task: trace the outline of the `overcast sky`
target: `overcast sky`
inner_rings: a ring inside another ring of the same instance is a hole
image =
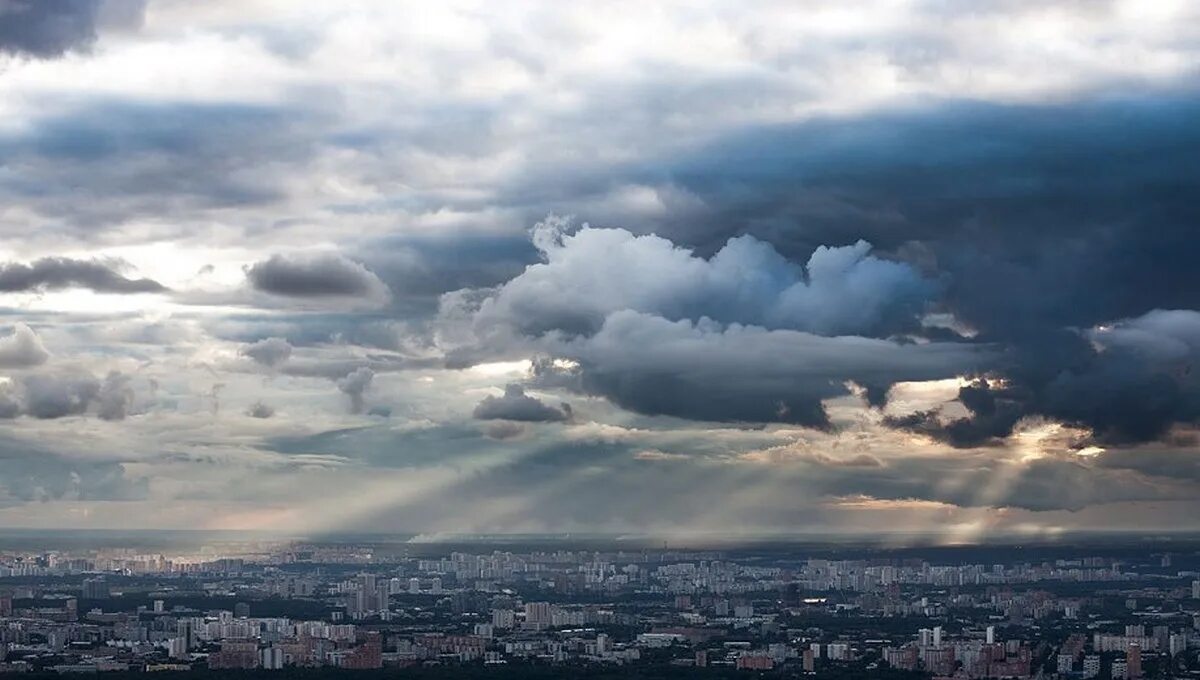
[[[1021,531],[1037,536],[1078,529],[1200,529],[1200,7],[1187,1],[909,2],[309,2],[290,0],[0,0],[0,527],[256,529],[289,531],[727,533],[930,531],[956,542]]]

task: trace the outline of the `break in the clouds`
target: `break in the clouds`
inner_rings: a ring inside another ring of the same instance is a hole
[[[1172,526],[1196,514],[1200,315],[1196,196],[1200,191],[1200,20],[1193,5],[1168,2],[929,3],[925,2],[663,2],[651,13],[638,3],[212,2],[169,0],[0,0],[0,525],[121,524],[302,529],[401,527],[412,530],[884,530],[895,506],[934,503],[943,520],[974,528]]]

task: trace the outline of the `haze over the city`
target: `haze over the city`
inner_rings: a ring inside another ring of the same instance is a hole
[[[1200,203],[1200,6],[1187,2],[412,2],[256,0],[0,0],[0,528],[203,529],[333,534],[594,533],[674,537],[750,535],[920,535],[951,543],[1100,531],[1200,531]]]

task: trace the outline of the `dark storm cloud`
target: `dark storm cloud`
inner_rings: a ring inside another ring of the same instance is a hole
[[[1193,230],[1200,213],[1191,197],[1200,182],[1200,99],[1146,94],[1146,98],[1084,101],[1044,106],[953,104],[910,111],[745,130],[691,155],[642,170],[647,181],[671,182],[696,196],[706,206],[702,216],[690,215],[687,223],[663,223],[660,230],[680,242],[714,250],[731,234],[750,233],[766,240],[792,258],[804,258],[820,245],[865,239],[883,251],[909,256],[921,251],[923,263],[949,275],[944,305],[960,319],[989,335],[1018,337],[1048,328],[1091,325],[1142,314],[1154,308],[1195,308],[1200,273],[1192,264],[1197,253]]]
[[[0,155],[10,167],[20,167],[22,172],[0,175],[0,199],[25,206],[39,217],[38,228],[63,228],[76,237],[91,237],[107,228],[139,217],[160,222],[168,217],[182,221],[208,210],[252,207],[281,199],[288,173],[296,171],[314,154],[320,140],[312,127],[316,114],[310,111],[264,106],[178,102],[157,103],[99,98],[38,119],[26,129],[0,133]],[[246,228],[265,228],[270,225],[252,220]]]
[[[280,296],[300,298],[344,297],[375,297],[387,294],[387,288],[377,276],[361,264],[339,254],[323,253],[317,254],[272,255],[269,259],[251,265],[246,272],[248,280],[256,290]]]
[[[958,400],[970,413],[970,417],[956,418],[943,423],[937,411],[923,411],[901,416],[886,416],[884,422],[889,426],[922,434],[957,447],[971,447],[985,445],[1000,444],[1012,431],[1025,412],[1020,400],[1004,389],[993,389],[985,380],[978,380],[959,388]]]
[[[994,360],[989,347],[955,343],[903,344],[887,340],[848,336],[831,338],[795,331],[736,326],[722,328],[710,322],[669,321],[660,317],[620,311],[610,316],[596,336],[549,344],[554,354],[578,362],[578,368],[567,368],[584,392],[604,396],[620,406],[641,413],[711,421],[756,423],[779,422],[826,428],[830,425],[821,400],[848,394],[847,382],[890,385],[896,382],[942,379],[976,370]],[[540,381],[552,380],[554,369],[542,363]]]
[[[821,400],[846,394],[848,380],[866,386],[876,399],[895,381],[942,378],[989,367],[989,349],[960,342],[909,346],[860,334],[884,334],[918,327],[918,318],[940,285],[906,264],[873,257],[866,242],[816,249],[803,266],[785,259],[769,245],[750,237],[733,238],[707,259],[658,236],[637,236],[623,229],[584,228],[572,233],[567,222],[552,216],[532,229],[531,238],[545,260],[493,290],[459,291],[443,297],[441,338],[466,338],[448,357],[452,365],[470,364],[493,354],[531,349],[574,361],[561,366],[539,361],[536,385],[556,383],[607,398],[638,413],[727,422],[783,422],[829,427]]]
[[[440,233],[396,236],[372,240],[355,249],[353,255],[381,278],[393,292],[395,297],[426,304],[425,312],[432,311],[439,294],[464,288],[490,287],[504,282],[520,274],[524,267],[537,261],[537,252],[525,235],[495,235],[471,233],[469,227],[458,230],[449,227],[444,235]]]
[[[887,420],[895,427],[923,433],[960,447],[999,442],[1010,434],[1022,416],[1041,415],[1089,430],[1100,443],[1119,444],[1166,438],[1174,425],[1200,422],[1200,375],[1195,369],[1200,363],[1200,312],[1188,310],[1155,310],[1142,316],[1084,332],[1064,331],[1044,336],[1036,343],[1018,345],[1011,355],[998,363],[992,374],[1004,381],[994,384],[981,380],[960,388],[959,401],[971,412],[969,417],[943,422],[933,411]]]
[[[689,197],[688,209],[657,214],[640,224],[623,222],[636,233],[653,231],[705,258],[719,254],[733,236],[750,235],[768,244],[793,263],[807,262],[822,248],[866,240],[874,246],[873,256],[905,265],[939,287],[924,309],[952,320],[952,326],[1002,350],[995,363],[979,367],[993,387],[968,386],[962,394],[971,416],[948,423],[931,413],[892,422],[961,446],[1001,442],[1023,415],[1040,415],[1086,428],[1107,443],[1161,438],[1174,424],[1197,422],[1197,390],[1187,361],[1166,362],[1127,350],[1098,348],[1091,329],[1165,309],[1185,314],[1200,307],[1200,247],[1194,234],[1200,211],[1192,197],[1200,193],[1200,102],[1192,96],[1147,93],[1139,98],[1082,100],[1045,106],[951,103],[896,112],[746,129],[686,155],[610,169],[616,181]],[[521,335],[593,333],[611,308],[640,308],[670,318],[721,318],[718,306],[687,307],[686,295],[669,295],[649,306],[628,295],[596,314],[595,302],[618,294],[632,276],[616,258],[600,251],[571,269],[622,271],[618,281],[591,281],[579,303],[571,295],[569,276],[520,297],[521,276],[509,283],[476,321],[499,309]],[[692,380],[665,373],[620,372],[611,380],[585,364],[583,373],[593,391],[619,394],[627,407],[654,412],[698,413],[668,402],[706,392]],[[781,390],[700,410],[710,418],[723,408],[758,421]],[[875,335],[911,327],[918,304],[888,323],[841,326],[842,330]],[[882,405],[889,384],[847,372],[839,377],[863,384],[873,405]],[[948,327],[928,327],[916,333],[938,341],[959,341]],[[604,224],[618,217],[601,203],[580,217]],[[867,308],[845,296],[832,309],[860,311]],[[1156,326],[1144,335],[1170,340],[1170,330]],[[807,398],[807,413],[799,422],[822,422]],[[638,296],[654,291],[655,276],[647,287],[632,286]],[[804,317],[799,328],[818,330],[814,317]],[[754,309],[762,295],[736,309]],[[762,319],[725,318],[762,324]]]
[[[58,57],[71,50],[89,48],[97,38],[97,31],[103,24],[120,24],[131,25],[140,23],[145,0],[0,0],[0,52],[43,58]]]
[[[548,405],[536,398],[526,395],[522,385],[510,384],[505,387],[504,394],[500,396],[490,395],[486,397],[475,407],[473,414],[475,418],[483,420],[507,420],[525,422],[559,422],[569,420],[573,414],[569,404],[564,403],[557,407]]]
[[[119,262],[113,263],[96,260],[81,260],[59,257],[49,257],[39,259],[29,264],[15,263],[0,264],[0,292],[19,292],[53,290],[76,287],[85,288],[104,293],[147,293],[164,292],[166,288],[154,280],[143,278],[127,278],[118,271]]]

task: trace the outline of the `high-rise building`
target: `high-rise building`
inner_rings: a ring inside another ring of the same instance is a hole
[[[103,577],[84,579],[82,583],[82,592],[81,594],[84,599],[107,599],[111,595],[108,583]]]
[[[1101,669],[1101,656],[1094,654],[1085,656],[1083,663],[1083,678],[1094,678],[1099,676]]]
[[[171,659],[183,659],[188,657],[188,651],[186,638],[180,637],[169,638],[167,644],[168,654]]]
[[[544,602],[533,602],[525,604],[525,623],[527,627],[538,629],[544,628],[552,625],[553,615],[553,607],[550,603]]]
[[[284,652],[282,648],[278,647],[271,647],[260,650],[260,664],[262,668],[270,670],[281,670],[284,666]]]
[[[1142,651],[1139,644],[1135,643],[1129,646],[1126,655],[1127,677],[1133,679],[1142,678]]]
[[[515,618],[515,614],[512,610],[504,609],[497,609],[492,611],[492,624],[494,628],[501,629],[513,629]]]
[[[990,645],[995,643],[995,626],[989,625],[986,629],[986,643]]]

